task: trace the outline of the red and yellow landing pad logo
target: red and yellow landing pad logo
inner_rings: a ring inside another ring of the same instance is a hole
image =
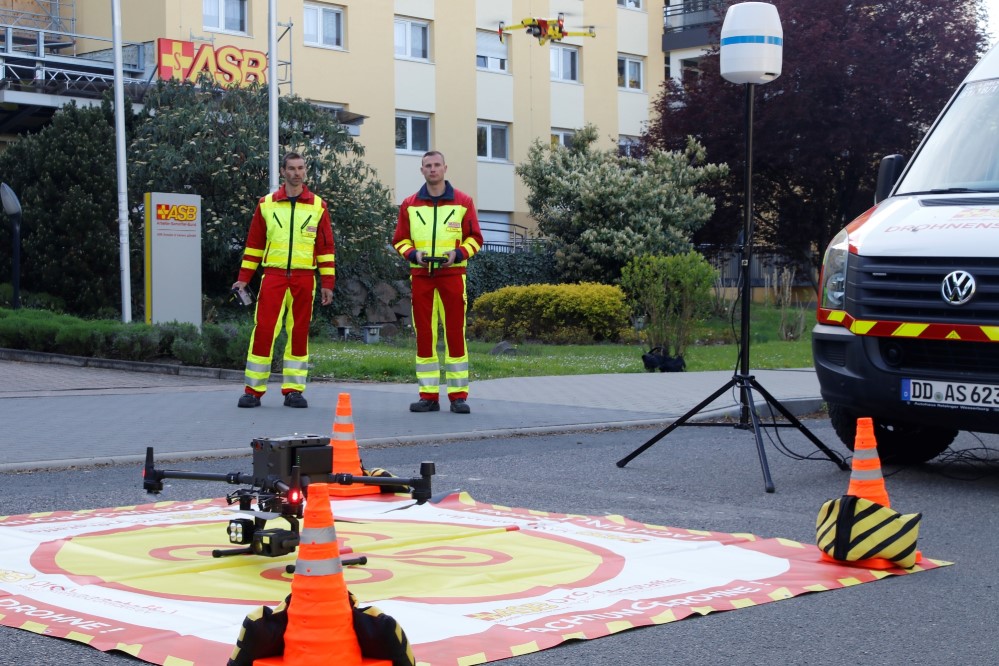
[[[338,539],[343,557],[367,556],[366,566],[345,568],[345,581],[361,598],[400,599],[419,596],[421,603],[453,604],[471,600],[503,601],[558,588],[600,584],[621,573],[622,560],[603,548],[549,535],[532,534],[518,530],[492,529],[435,523],[381,522],[363,525],[337,524]],[[31,565],[41,574],[66,576],[79,586],[92,585],[166,599],[241,604],[272,604],[285,597],[291,577],[284,568],[296,562],[294,555],[273,559],[250,556],[212,557],[212,550],[234,548],[225,539],[225,522],[201,522],[108,530],[40,544],[31,558]],[[536,573],[540,567],[547,570],[542,587],[537,584]],[[551,566],[538,562],[537,553],[544,552]],[[462,585],[455,586],[457,570],[462,570]],[[469,573],[480,570],[482,575],[468,577]]]
[[[226,86],[231,85],[244,86],[256,83],[267,84],[267,55],[259,51],[243,49],[229,45],[216,49],[208,43],[196,48],[193,42],[160,38],[157,41],[157,62],[159,78],[166,80],[175,79],[196,83],[202,72],[208,73],[218,84]]]

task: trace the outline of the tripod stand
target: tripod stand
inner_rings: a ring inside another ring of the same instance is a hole
[[[762,387],[749,372],[750,316],[750,270],[752,254],[752,139],[754,83],[746,83],[746,153],[745,176],[745,210],[741,264],[741,328],[740,369],[731,379],[700,403],[627,456],[617,462],[617,467],[622,467],[680,426],[727,427],[753,431],[764,479],[766,492],[772,493],[775,489],[771,476],[762,438],[761,425],[752,394],[753,390],[757,390],[764,399],[787,419],[788,423],[772,423],[772,427],[796,427],[832,461],[845,471],[849,469],[844,460],[826,446],[774,397]],[[740,389],[741,414],[738,424],[693,422],[687,422],[705,407],[734,386]]]

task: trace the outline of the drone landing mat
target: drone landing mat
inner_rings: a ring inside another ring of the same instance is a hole
[[[911,570],[875,571],[820,562],[817,547],[788,540],[647,525],[619,516],[564,515],[479,503],[463,492],[417,507],[408,498],[391,495],[332,501],[342,557],[366,555],[367,565],[345,569],[347,583],[363,605],[375,605],[400,621],[420,665],[468,666],[542,650],[572,639],[593,639],[637,627],[671,622],[695,615],[737,609],[935,568],[948,563],[925,559]],[[104,651],[119,650],[154,664],[218,665],[227,660],[244,617],[259,605],[275,606],[288,594],[290,577],[283,569],[296,560],[294,555],[271,559],[251,555],[212,559],[212,548],[229,548],[224,529],[234,512],[221,500],[160,503],[110,509],[0,517],[0,543],[5,544],[0,569],[0,624],[80,642]]]

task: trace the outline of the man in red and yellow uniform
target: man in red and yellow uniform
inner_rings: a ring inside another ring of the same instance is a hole
[[[331,222],[326,202],[311,192],[304,183],[306,168],[304,159],[298,153],[287,153],[282,160],[281,169],[284,185],[259,200],[250,227],[238,279],[232,289],[243,291],[261,263],[263,269],[255,315],[255,324],[250,343],[245,370],[245,390],[238,402],[239,407],[250,408],[259,406],[267,387],[274,344],[283,323],[287,336],[283,360],[282,392],[285,406],[303,408],[309,406],[303,395],[307,378],[309,359],[309,331],[316,288],[315,272],[319,270],[322,305],[329,305],[332,301],[335,278],[335,248]]]
[[[467,303],[466,272],[467,260],[481,248],[483,241],[473,200],[470,196],[454,188],[445,178],[447,168],[443,154],[437,151],[424,153],[420,168],[426,182],[419,191],[402,202],[393,239],[394,247],[410,264],[412,300],[412,320],[416,335],[416,373],[420,400],[410,405],[410,412],[439,412],[440,369],[437,351],[438,324],[443,325],[445,337],[445,375],[451,412],[462,414],[471,413],[467,400],[469,386],[468,355],[465,336]]]

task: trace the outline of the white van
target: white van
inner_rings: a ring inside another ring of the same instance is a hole
[[[955,93],[906,166],[898,154],[881,160],[875,204],[834,237],[823,257],[817,313],[818,322],[813,331],[813,359],[824,400],[837,435],[852,449],[857,417],[873,417],[881,460],[908,463],[926,462],[946,449],[960,430],[999,433],[999,47],[994,48],[979,62]]]

